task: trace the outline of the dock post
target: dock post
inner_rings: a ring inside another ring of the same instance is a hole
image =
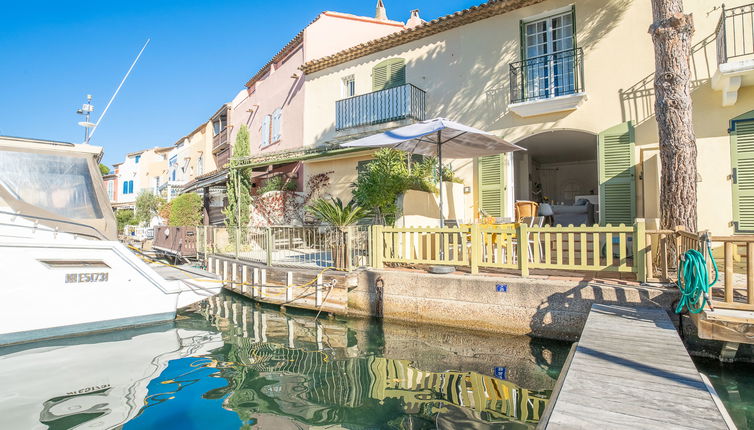
[[[264,298],[264,297],[266,293],[266,284],[267,274],[266,269],[261,269],[260,290],[260,298]]]
[[[315,295],[315,305],[318,307],[322,305],[322,292],[323,280],[323,276],[321,273],[317,275],[317,277]]]
[[[287,275],[286,289],[285,298],[286,302],[289,302],[293,300],[293,274],[290,270],[289,272],[288,270]]]
[[[521,277],[529,277],[529,269],[528,265],[529,263],[528,246],[529,242],[527,228],[526,224],[520,223],[517,227],[517,248],[518,265],[521,272]]]
[[[209,272],[213,272],[214,267],[213,262],[214,264],[214,259],[213,257],[209,257],[207,260],[207,269]]]
[[[636,218],[634,226],[634,231],[633,244],[634,248],[633,253],[633,263],[636,267],[637,279],[638,283],[646,283],[648,278],[647,274],[646,243],[645,220],[641,218]]]
[[[242,283],[241,290],[244,294],[248,293],[248,266],[244,265],[242,267]]]
[[[238,263],[234,262],[232,264],[230,281],[231,283],[231,289],[235,289],[237,286],[237,264]]]
[[[220,269],[220,259],[215,258],[215,260],[214,273],[219,276],[221,274]]]
[[[253,267],[252,278],[252,298],[258,298],[260,294],[259,286],[260,278],[259,273],[259,269],[255,267],[254,269]]]
[[[471,274],[478,274],[479,269],[479,265],[481,258],[481,247],[480,243],[481,233],[479,225],[475,223],[471,225],[470,231],[471,253],[470,251],[469,261]]]
[[[226,284],[228,281],[228,261],[224,259],[223,263],[222,276],[222,280],[223,284]]]

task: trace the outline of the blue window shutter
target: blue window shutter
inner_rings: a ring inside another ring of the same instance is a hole
[[[266,115],[263,119],[261,134],[262,132],[262,142],[261,144],[264,148],[264,146],[268,146],[270,143],[270,119],[271,119],[270,115]]]
[[[128,192],[128,182],[126,181],[124,181],[123,184],[122,194],[127,194]]]
[[[128,189],[128,193],[131,194],[133,193],[133,180],[132,180],[130,181],[129,182]]]

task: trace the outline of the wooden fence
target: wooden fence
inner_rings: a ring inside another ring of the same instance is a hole
[[[528,276],[530,269],[551,269],[573,271],[634,272],[640,281],[646,280],[645,259],[645,226],[643,220],[639,219],[633,225],[605,226],[553,226],[529,227],[524,224],[505,226],[488,226],[475,224],[467,227],[425,228],[409,228],[374,226],[372,233],[373,267],[381,268],[386,263],[467,266],[472,273],[478,273],[480,268],[498,268],[519,270],[522,276]]]
[[[716,255],[720,277],[718,284],[722,281],[722,299],[713,291],[712,306],[718,308],[754,311],[754,236],[745,236],[710,236],[710,243],[713,250],[722,248],[723,254],[721,259]],[[712,270],[710,262],[707,269]]]

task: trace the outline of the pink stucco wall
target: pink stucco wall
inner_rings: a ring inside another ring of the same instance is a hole
[[[314,22],[305,29],[302,44],[295,48],[282,60],[270,67],[270,72],[253,84],[253,88],[240,90],[231,104],[230,126],[231,124],[230,143],[234,142],[241,125],[246,125],[249,129],[252,154],[260,154],[264,152],[295,149],[303,146],[303,135],[304,83],[303,74],[299,68],[305,61],[333,54],[348,47],[398,31],[404,28],[402,23],[394,21],[378,21],[371,18],[333,12],[323,12]],[[281,139],[262,148],[262,122],[265,115],[271,115],[278,107],[282,107]]]
[[[306,28],[304,32],[304,50],[305,55],[304,62],[306,62],[336,53],[347,48],[402,30],[404,26],[402,22],[394,21],[379,21],[371,18],[336,12],[323,12],[318,19]]]

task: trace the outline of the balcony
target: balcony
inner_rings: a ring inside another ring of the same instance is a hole
[[[578,48],[530,58],[510,64],[510,100],[509,109],[521,117],[527,117],[575,110],[587,99],[584,90],[583,54],[582,48]]]
[[[716,31],[717,67],[712,79],[712,88],[722,92],[722,106],[731,106],[736,103],[739,87],[744,86],[754,85],[754,4],[730,8],[723,8]]]
[[[355,132],[355,128],[390,123],[403,120],[410,120],[421,121],[425,119],[426,112],[425,105],[425,92],[409,83],[399,86],[348,98],[336,101],[336,131],[350,130]]]
[[[226,127],[213,136],[213,153],[216,153],[228,146],[228,128]]]

